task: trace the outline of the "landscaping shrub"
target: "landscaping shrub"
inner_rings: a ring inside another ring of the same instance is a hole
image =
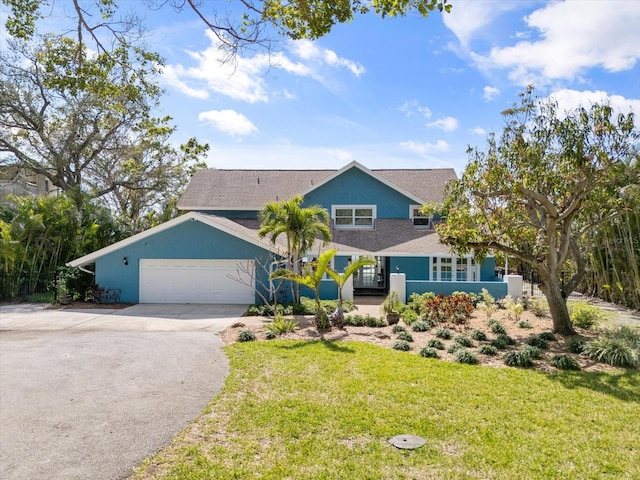
[[[537,317],[544,317],[549,314],[549,310],[548,303],[546,299],[542,297],[531,297],[527,302],[527,308]]]
[[[504,342],[507,345],[515,345],[515,343],[516,343],[514,339],[506,334],[502,333],[497,336],[497,339]]]
[[[447,350],[448,353],[453,354],[459,350],[462,349],[466,348],[460,344],[456,342],[453,342],[449,347]]]
[[[405,307],[401,313],[401,317],[402,319],[406,325],[411,325],[418,320],[418,314],[410,308],[409,307]]]
[[[488,319],[497,311],[498,307],[493,296],[489,293],[487,289],[483,288],[482,291],[482,300],[476,304],[480,310],[484,311]]]
[[[507,332],[506,331],[503,325],[497,320],[493,319],[489,319],[487,322],[490,331],[494,334],[504,334]]]
[[[417,321],[411,325],[412,330],[415,332],[425,332],[429,330],[430,330],[431,326],[428,322],[421,320]]]
[[[506,353],[504,357],[504,363],[508,366],[515,367],[528,368],[533,366],[533,361],[531,356],[529,352],[525,350],[517,350],[515,351],[511,351]]]
[[[588,342],[583,349],[582,354],[596,361],[618,367],[633,368],[637,367],[639,363],[639,354],[637,350],[633,348],[630,344],[623,339],[607,337],[605,337]]]
[[[386,326],[387,324],[386,320],[384,318],[372,316],[368,314],[364,317],[365,326],[370,327],[374,327],[378,328]]]
[[[497,354],[498,350],[495,346],[491,345],[482,345],[479,350],[481,354],[493,356]]]
[[[474,309],[472,298],[466,294],[458,293],[459,294],[447,296],[440,294],[425,301],[425,318],[432,320],[437,323],[444,323],[451,322],[457,324],[464,324],[471,315]]]
[[[477,341],[486,341],[487,339],[486,334],[482,331],[477,329],[473,329],[471,333],[471,338]]]
[[[550,360],[550,365],[561,370],[580,370],[580,366],[576,359],[569,355],[563,354],[553,356]]]
[[[546,350],[548,346],[548,342],[543,337],[542,339],[539,335],[537,336],[530,337],[524,342],[528,345],[537,347],[543,350]]]
[[[518,327],[521,328],[529,329],[533,327],[532,326],[528,321],[524,320],[520,320],[517,324]]]
[[[407,331],[405,327],[397,324],[392,327],[392,332],[395,334],[402,332],[406,332]]]
[[[524,305],[520,299],[514,301],[512,295],[507,295],[503,302],[504,308],[508,310],[510,318],[512,315],[516,321],[519,321],[521,316],[524,311]]]
[[[439,355],[436,349],[432,347],[428,347],[426,346],[421,349],[419,353],[421,357],[428,358],[437,358],[440,356]]]
[[[584,347],[586,343],[584,339],[573,337],[566,342],[566,347],[568,351],[572,353],[581,354],[583,351]]]
[[[433,292],[428,292],[421,294],[413,292],[409,297],[407,305],[410,309],[414,311],[420,316],[424,316],[426,308],[426,301],[436,296]]]
[[[276,335],[281,335],[292,331],[298,326],[298,322],[294,319],[285,318],[284,316],[280,315],[276,315],[273,321],[265,326],[265,330],[268,332],[272,332]]]
[[[245,342],[252,341],[256,340],[256,336],[254,331],[250,329],[243,329],[245,330],[240,330],[238,336],[238,341],[241,342]]]
[[[431,339],[427,342],[426,346],[440,350],[444,350],[445,347],[443,342],[437,339]]]
[[[520,351],[526,352],[529,354],[532,359],[539,359],[542,357],[542,353],[540,349],[538,347],[530,345],[524,345],[520,347]]]
[[[591,329],[598,325],[604,318],[602,311],[597,307],[584,302],[576,302],[569,305],[570,315],[570,319],[574,326],[585,329]]]
[[[406,341],[402,340],[398,340],[393,344],[392,348],[395,350],[405,351],[409,351],[411,348],[410,344]]]
[[[477,356],[464,348],[461,348],[454,353],[457,362],[467,364],[474,365],[479,362]]]
[[[540,338],[546,341],[556,341],[556,339],[555,335],[551,332],[542,332],[537,336]]]
[[[273,331],[267,330],[265,332],[265,338],[269,340],[275,339],[278,335]]]
[[[439,338],[446,340],[451,339],[452,335],[452,333],[450,329],[446,328],[440,328],[436,330],[435,335],[438,339]]]
[[[465,335],[457,335],[453,338],[454,342],[464,347],[472,347],[473,345],[472,339]]]
[[[507,348],[509,344],[508,343],[504,338],[499,337],[494,339],[492,339],[489,344],[497,349],[502,350]]]
[[[409,332],[405,331],[401,331],[398,333],[396,338],[399,340],[403,340],[407,342],[413,342],[414,340],[412,336]]]

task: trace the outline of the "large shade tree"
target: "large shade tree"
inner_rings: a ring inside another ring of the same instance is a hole
[[[470,160],[461,178],[449,184],[443,210],[447,220],[437,227],[442,240],[460,254],[474,251],[480,258],[496,250],[529,265],[539,275],[542,290],[548,301],[555,331],[564,334],[574,333],[566,303],[568,294],[580,283],[585,273],[584,253],[580,247],[580,239],[588,232],[623,213],[626,187],[637,180],[628,175],[628,166],[638,148],[639,133],[634,124],[634,114],[616,114],[607,103],[562,113],[554,100],[542,100],[530,86],[521,95],[521,102],[503,112],[506,123],[502,136],[489,135],[487,150],[469,149]],[[562,281],[562,271],[572,272],[570,277]]]
[[[71,196],[79,207],[86,197],[105,197],[118,212],[131,220],[136,231],[141,219],[162,204],[162,200],[174,197],[185,185],[193,169],[202,166],[199,159],[209,148],[192,139],[178,149],[169,141],[176,128],[170,125],[170,117],[157,118],[153,115],[161,93],[156,83],[158,57],[136,48],[121,45],[107,54],[96,54],[69,38],[49,36],[37,44],[18,41],[9,42],[9,49],[0,53],[0,155],[0,164],[15,165],[48,178],[51,183]]]
[[[274,42],[273,32],[292,39],[317,39],[329,33],[335,25],[352,21],[356,16],[372,12],[383,17],[403,16],[412,13],[427,17],[432,11],[449,12],[452,6],[449,0],[374,0],[370,1],[354,0],[299,0],[292,2],[277,0],[240,0],[235,11],[230,12],[230,6],[202,0],[146,0],[142,5],[154,10],[161,9],[172,9],[177,13],[187,10],[193,12],[199,20],[217,36],[223,48],[233,57],[239,49],[249,46],[271,49]],[[96,50],[106,52],[109,41],[119,42],[139,32],[142,22],[138,15],[124,2],[113,0],[67,0],[69,15],[73,18],[78,41],[91,40]],[[1,0],[9,9],[6,25],[8,31],[17,38],[30,38],[36,30],[36,23],[51,11],[48,0]]]
[[[287,267],[296,274],[300,273],[300,265],[303,255],[310,251],[316,240],[320,239],[324,246],[331,240],[331,232],[329,226],[330,216],[328,211],[319,205],[303,206],[304,198],[299,194],[288,200],[276,202],[269,202],[264,205],[259,215],[261,225],[258,234],[261,238],[268,237],[273,244],[279,236],[285,235],[287,243]],[[299,288],[294,290],[294,301],[299,301]]]

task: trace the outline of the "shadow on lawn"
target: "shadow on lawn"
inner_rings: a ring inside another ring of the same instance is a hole
[[[626,370],[621,372],[566,372],[550,374],[547,376],[552,380],[560,383],[565,387],[571,389],[584,388],[612,396],[624,401],[628,401],[640,403],[640,371],[636,370]]]
[[[282,345],[277,345],[276,349],[277,348],[287,350],[295,350],[311,346],[319,343],[328,349],[335,352],[348,353],[354,353],[355,351],[351,348],[347,347],[339,340],[332,340],[320,339],[318,340],[307,340],[297,341],[294,343]]]

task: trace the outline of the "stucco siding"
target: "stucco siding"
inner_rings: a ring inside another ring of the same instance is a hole
[[[432,292],[436,294],[440,294],[449,295],[456,291],[479,294],[485,287],[489,293],[497,299],[504,298],[507,294],[507,283],[502,281],[486,282],[443,282],[421,281],[411,281],[407,280],[406,285],[406,290],[407,298],[413,293],[421,294],[428,292]]]
[[[357,168],[353,167],[325,184],[310,192],[305,197],[305,206],[317,204],[322,206],[331,211],[332,205],[377,205],[377,218],[409,218],[409,205],[417,203]]]
[[[120,302],[139,303],[139,261],[143,258],[172,259],[257,259],[264,264],[269,259],[269,252],[257,246],[197,221],[188,221],[105,255],[96,260],[96,282],[100,287],[120,290]],[[267,274],[257,266],[257,273],[262,281],[266,281]],[[125,256],[128,264],[124,264]]]

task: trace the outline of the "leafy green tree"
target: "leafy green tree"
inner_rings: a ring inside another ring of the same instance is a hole
[[[275,244],[277,238],[281,235],[285,235],[287,242],[287,264],[294,273],[300,273],[300,264],[302,256],[308,252],[319,237],[324,246],[331,240],[331,234],[329,226],[330,216],[326,209],[318,205],[306,207],[301,206],[304,200],[300,194],[289,200],[277,202],[270,202],[264,205],[259,217],[261,224],[258,234],[260,238],[269,237],[272,244]],[[299,301],[299,289],[294,289],[294,301]]]
[[[152,211],[160,213],[159,208],[181,192],[194,169],[204,166],[199,159],[209,148],[192,139],[179,149],[172,146],[170,139],[176,128],[169,125],[170,117],[156,118],[151,115],[158,104],[160,92],[154,79],[158,57],[124,45],[107,54],[94,55],[81,45],[65,37],[47,37],[36,47],[17,41],[11,41],[9,51],[0,53],[0,152],[6,153],[0,160],[0,164],[16,165],[47,177],[53,184],[69,194],[79,206],[86,197],[102,197],[121,214],[129,218],[135,231],[142,229],[141,220]]]
[[[432,11],[448,12],[452,9],[449,0],[374,0],[370,2],[359,0],[299,0],[292,3],[279,0],[241,0],[238,17],[232,16],[208,2],[176,0],[147,0],[146,5],[153,9],[170,7],[176,12],[191,10],[220,40],[222,44],[231,55],[246,46],[260,46],[269,49],[273,42],[270,31],[274,30],[283,36],[295,39],[307,38],[316,39],[326,35],[336,24],[351,22],[355,17],[372,11],[382,17],[403,16],[414,12],[426,18]],[[121,5],[115,0],[71,0],[77,35],[80,42],[85,36],[94,41],[97,51],[104,51],[105,37],[115,39],[119,42],[140,28],[141,20],[128,10],[120,16]],[[37,22],[44,16],[49,3],[45,0],[1,0],[9,9],[10,13],[7,19],[6,26],[10,34],[18,38],[29,39],[35,34]]]
[[[532,267],[542,280],[541,287],[548,301],[555,331],[564,334],[574,333],[566,305],[567,295],[577,287],[585,273],[584,255],[579,243],[584,234],[624,213],[625,185],[637,180],[628,177],[628,164],[637,152],[639,133],[634,124],[634,114],[616,116],[610,106],[597,104],[588,109],[580,108],[572,112],[560,112],[554,101],[541,101],[530,86],[521,95],[521,103],[503,112],[506,125],[500,139],[490,134],[487,150],[469,149],[470,161],[460,179],[449,184],[443,210],[447,221],[437,227],[442,241],[459,253],[473,252],[481,258],[494,251],[502,252]],[[561,275],[563,270],[571,271],[572,275],[563,286]]]

